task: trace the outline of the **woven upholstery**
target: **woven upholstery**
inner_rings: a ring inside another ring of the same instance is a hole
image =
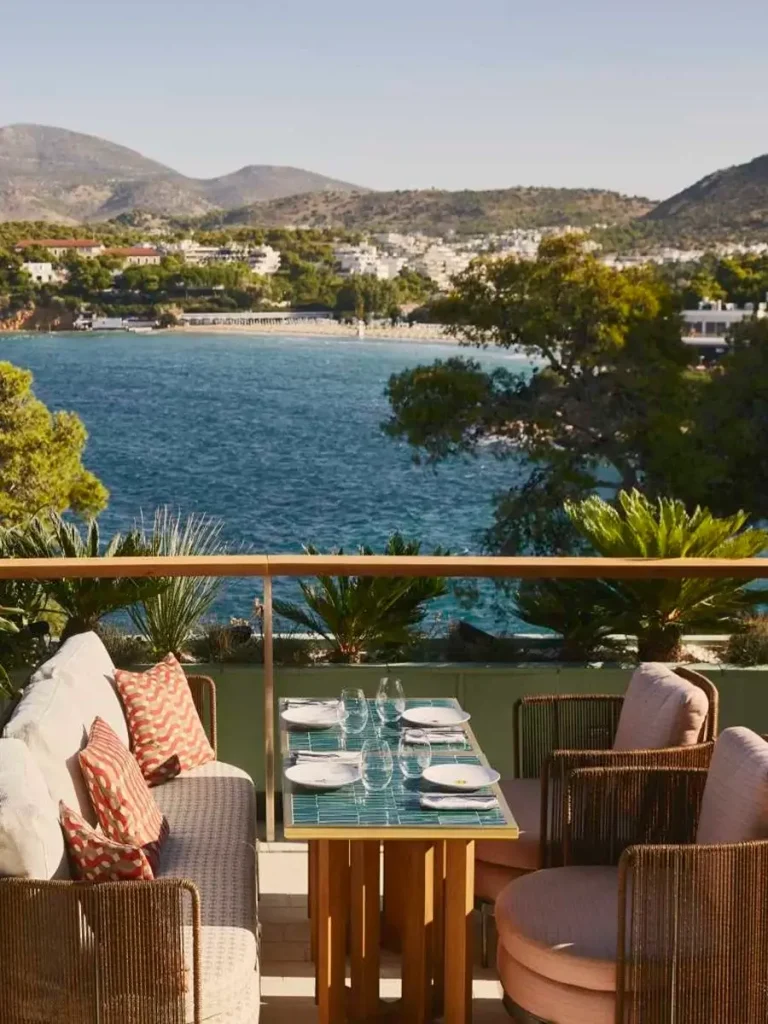
[[[510,884],[500,895],[496,903],[495,914],[499,940],[513,959],[534,973],[564,985],[606,992],[615,992],[618,915],[618,870],[613,867],[567,867],[531,873]]]
[[[751,840],[768,839],[768,743],[749,729],[738,727],[724,730],[716,744],[704,793],[696,840],[701,844],[746,842]]]
[[[158,874],[159,878],[184,877],[197,884],[201,899],[201,956],[203,1021],[256,1021],[258,1000],[247,1017],[248,999],[242,994],[253,990],[257,970],[256,905],[255,799],[252,781],[241,769],[219,762],[211,762],[181,775],[171,782],[152,791],[162,812],[169,819],[170,835],[163,848]],[[185,936],[185,956],[191,947],[191,932]],[[191,1021],[191,1002],[186,1010]],[[241,1011],[240,1006],[245,998],[246,1007]]]
[[[537,870],[540,866],[541,804],[541,781],[537,779],[514,779],[501,782],[502,791],[520,830],[520,838],[514,841],[498,840],[481,840],[476,843],[476,860],[526,871]]]
[[[659,749],[682,746],[690,746],[697,743],[709,709],[707,697],[703,690],[686,680],[662,663],[645,663],[638,667],[633,674],[626,692],[613,745],[613,750]]]
[[[528,970],[512,958],[500,943],[497,948],[497,968],[505,993],[513,1002],[541,1020],[558,1024],[615,1024],[616,1016],[614,993],[586,989],[560,984]]]

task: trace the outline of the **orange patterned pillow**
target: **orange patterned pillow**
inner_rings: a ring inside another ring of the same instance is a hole
[[[158,778],[157,772],[174,756],[178,759],[179,769],[185,771],[214,760],[214,752],[208,740],[196,709],[185,673],[173,654],[168,654],[164,660],[145,672],[116,671],[115,680],[125,710],[133,752],[146,779],[151,782],[164,781]]]
[[[74,875],[78,881],[101,882],[131,880],[154,880],[154,870],[149,856],[141,847],[115,842],[90,825],[77,813],[60,802],[60,821],[69,853]]]
[[[133,755],[122,743],[107,723],[97,716],[91,728],[87,745],[78,755],[82,771],[98,822],[106,837],[114,842],[133,846],[149,848],[155,859],[169,832],[167,820],[163,817]]]

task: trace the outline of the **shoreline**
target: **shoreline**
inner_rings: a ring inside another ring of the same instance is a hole
[[[359,338],[357,326],[333,321],[306,321],[306,322],[247,325],[181,325],[167,329],[174,333],[253,334],[272,334],[308,337],[346,337],[364,341],[436,342],[458,345],[460,340],[448,333],[442,325],[426,324],[414,324],[413,326],[367,325],[363,337]]]

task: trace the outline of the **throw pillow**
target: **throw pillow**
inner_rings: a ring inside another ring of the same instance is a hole
[[[93,722],[86,747],[79,754],[80,764],[98,822],[107,838],[118,843],[147,848],[158,853],[169,832],[167,821],[162,815],[133,755],[122,743],[108,724],[98,717]]]
[[[214,760],[215,756],[198,715],[184,671],[174,656],[170,653],[164,660],[145,672],[116,671],[115,680],[126,714],[133,752],[146,780],[157,782],[157,772],[175,755],[178,759],[180,770],[185,771]]]
[[[154,870],[148,854],[140,847],[114,841],[92,827],[76,812],[67,807],[62,800],[60,804],[60,821],[70,858],[73,875],[78,881],[101,882],[131,880],[154,880]]]

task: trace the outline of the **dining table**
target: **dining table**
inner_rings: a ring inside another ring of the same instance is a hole
[[[368,740],[389,743],[394,761],[391,782],[379,791],[368,791],[360,778],[337,789],[315,790],[296,785],[283,776],[283,818],[285,839],[307,841],[309,852],[308,900],[319,1024],[373,1021],[386,1014],[411,1024],[422,1024],[441,1016],[447,1024],[471,1022],[474,889],[474,844],[478,839],[517,840],[520,830],[497,782],[476,792],[457,809],[424,806],[424,796],[436,792],[423,778],[408,778],[399,770],[397,750],[404,721],[380,721],[372,700],[364,729],[355,735],[343,733],[339,725],[319,729],[290,726],[282,716],[287,709],[311,702],[289,698],[281,701],[280,743],[284,771],[295,763],[345,752],[348,760]],[[447,743],[433,733],[431,765],[489,766],[468,721]],[[401,998],[396,1004],[380,1000],[381,945],[386,937],[397,943],[401,956]],[[407,699],[405,710],[424,707],[462,709],[453,698]],[[384,908],[381,913],[382,863]],[[348,953],[350,985],[346,983]]]

